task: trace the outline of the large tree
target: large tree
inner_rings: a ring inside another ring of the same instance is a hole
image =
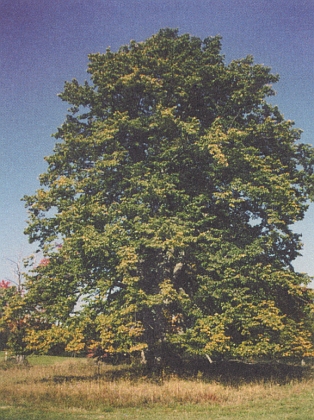
[[[115,52],[108,49],[105,54],[91,54],[89,66],[90,81],[81,85],[75,80],[66,83],[61,98],[71,104],[68,117],[55,136],[59,140],[51,156],[47,157],[48,169],[40,178],[42,187],[32,196],[25,197],[29,213],[28,233],[31,242],[38,242],[45,258],[34,270],[27,284],[27,301],[33,304],[45,327],[31,332],[29,340],[36,349],[45,343],[47,336],[79,337],[76,346],[97,347],[108,353],[137,353],[144,349],[148,364],[158,357],[165,361],[173,355],[209,355],[213,358],[258,358],[301,357],[314,353],[309,324],[313,298],[306,275],[296,273],[291,265],[301,249],[300,237],[291,230],[292,223],[302,219],[313,192],[313,149],[298,142],[301,132],[264,98],[274,94],[272,84],[279,79],[265,65],[254,64],[251,56],[226,64],[221,52],[220,36],[201,40],[186,34],[179,36],[176,30],[164,29],[144,42],[132,41]]]

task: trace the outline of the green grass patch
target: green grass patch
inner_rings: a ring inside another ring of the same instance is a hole
[[[313,407],[313,396],[303,394],[292,400],[270,401],[258,404],[251,403],[247,406],[226,407],[202,405],[175,405],[168,407],[159,406],[116,409],[109,408],[101,410],[85,412],[81,410],[75,410],[61,411],[56,409],[44,410],[35,410],[31,408],[13,407],[0,406],[0,416],[1,420],[88,420],[105,419],[120,420],[128,418],[134,420],[184,420],[212,420],[241,420],[245,419],[264,420],[314,420]]]
[[[53,365],[57,363],[62,363],[68,361],[72,361],[77,359],[73,357],[59,356],[35,355],[31,355],[26,358],[28,364],[36,366],[49,366]],[[0,351],[0,364],[4,362],[5,360],[5,353],[4,351]],[[9,361],[13,361],[14,358],[9,352],[7,356]]]
[[[27,356],[27,360],[30,365],[35,366],[50,366],[61,363],[74,361],[76,359],[72,357],[52,356],[41,355],[39,356],[35,355]]]

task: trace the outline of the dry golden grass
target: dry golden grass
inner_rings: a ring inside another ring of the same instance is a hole
[[[6,370],[0,370],[0,399],[8,404],[31,406],[46,408],[52,407],[85,409],[85,410],[108,407],[134,407],[155,404],[170,406],[180,404],[207,404],[225,406],[238,406],[255,401],[288,399],[297,394],[313,389],[314,380],[293,381],[284,385],[279,385],[271,382],[243,384],[237,386],[225,385],[215,382],[203,381],[200,375],[192,380],[185,380],[171,376],[157,383],[146,377],[134,379],[125,367],[102,367],[100,373],[90,361],[84,360],[61,363],[51,366],[36,366],[19,368],[14,366]]]

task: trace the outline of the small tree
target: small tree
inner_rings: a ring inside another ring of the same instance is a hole
[[[25,314],[25,305],[23,297],[17,286],[13,285],[8,281],[2,280],[0,283],[0,326],[1,348],[11,350],[19,362],[23,361],[27,352],[26,351],[27,345],[25,341],[26,330],[28,325],[28,318]]]
[[[6,293],[5,291],[10,287],[10,282],[3,279],[0,283],[0,313],[0,350],[4,350],[6,346],[8,338],[8,330],[7,326],[3,323],[3,311],[7,303],[7,298],[5,297]]]
[[[32,325],[30,313],[34,313],[26,303],[24,285],[24,274],[22,270],[22,259],[20,258],[16,260],[7,259],[13,267],[13,276],[8,280],[2,280],[0,283],[0,333],[1,349],[9,350],[15,356],[17,363],[23,363],[29,351],[26,338]]]
[[[29,212],[29,224],[26,230],[31,242],[37,241],[50,263],[36,267],[27,284],[27,300],[37,304],[50,326],[58,324],[65,330],[79,328],[87,344],[99,346],[107,353],[138,353],[144,349],[149,366],[158,358],[168,362],[172,356],[209,354],[212,358],[255,358],[302,357],[313,353],[313,345],[307,324],[313,301],[312,291],[307,288],[308,276],[294,272],[292,265],[301,248],[300,237],[291,230],[292,223],[302,219],[313,192],[313,149],[298,142],[301,132],[264,98],[275,93],[271,85],[279,79],[266,66],[254,64],[251,56],[226,64],[220,52],[220,37],[204,39],[179,34],[176,30],[164,29],[143,43],[132,42],[115,53],[109,50],[104,54],[91,54],[89,68],[91,83],[67,82],[60,97],[72,105],[71,112],[55,136],[62,141],[56,144],[54,154],[47,158],[48,171],[40,177],[42,188],[25,199]]]

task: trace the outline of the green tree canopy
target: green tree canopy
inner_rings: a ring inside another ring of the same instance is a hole
[[[55,136],[59,140],[51,156],[47,157],[48,169],[40,178],[42,187],[32,196],[24,197],[29,211],[28,234],[31,242],[38,242],[45,258],[34,270],[27,283],[27,301],[35,305],[45,326],[29,333],[29,341],[36,349],[58,330],[62,341],[71,336],[73,348],[100,346],[107,353],[134,353],[144,350],[148,361],[158,356],[164,360],[171,355],[209,355],[213,358],[256,358],[301,357],[314,353],[309,325],[313,296],[307,286],[308,276],[294,272],[292,265],[301,248],[300,237],[291,230],[292,223],[302,220],[313,191],[313,149],[298,142],[301,132],[264,98],[274,94],[272,86],[278,79],[266,66],[254,63],[251,56],[225,64],[219,36],[203,40],[171,29],[163,29],[143,43],[132,41],[115,52],[108,49],[105,54],[90,54],[89,69],[90,81],[81,85],[75,80],[66,83],[61,98],[71,104],[69,114]],[[81,338],[74,343],[70,331]]]

